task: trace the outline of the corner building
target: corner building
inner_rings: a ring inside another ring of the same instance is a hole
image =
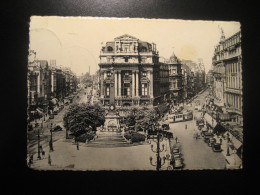
[[[167,64],[159,63],[159,55],[155,44],[142,41],[132,36],[125,34],[114,39],[114,41],[108,42],[102,48],[100,53],[99,74],[100,102],[104,105],[109,105],[114,104],[117,106],[152,105],[156,105],[162,101],[163,97],[169,90],[168,75],[169,73]]]

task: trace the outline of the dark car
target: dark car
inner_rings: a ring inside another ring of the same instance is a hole
[[[49,119],[54,119],[54,114],[50,114]]]
[[[219,143],[214,143],[212,146],[213,151],[216,152],[221,152],[222,151],[221,146],[221,144]]]
[[[214,138],[209,138],[209,140],[208,144],[211,148],[215,142],[216,144],[216,139]]]
[[[181,158],[175,158],[174,161],[174,168],[177,169],[183,168],[184,166],[183,162]]]
[[[62,127],[58,125],[54,127],[53,131],[62,131]]]
[[[172,153],[175,154],[175,153],[179,153],[179,149],[178,148],[174,148],[176,149],[173,149]]]
[[[170,129],[169,124],[162,124],[162,128],[165,130],[169,130]]]

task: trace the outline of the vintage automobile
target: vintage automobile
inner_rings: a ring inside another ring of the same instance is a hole
[[[176,169],[180,169],[184,167],[184,166],[182,158],[175,158],[174,161],[174,168]]]
[[[174,153],[173,155],[174,159],[177,158],[181,158],[181,153]]]
[[[222,151],[221,146],[221,144],[219,143],[214,143],[212,146],[213,151],[216,152],[221,152]]]
[[[212,138],[213,138],[214,135],[211,133],[205,133],[204,136],[204,141],[207,143],[209,143],[209,139]]]
[[[165,123],[163,124],[162,125],[162,129],[167,130],[169,130],[170,129],[169,124]]]
[[[214,138],[209,138],[209,140],[208,144],[210,147],[214,146],[212,145],[216,143],[216,139]]]
[[[178,148],[174,148],[172,152],[173,154],[178,153],[179,153],[179,149]]]
[[[53,131],[62,131],[62,127],[59,125],[58,125],[54,127]]]

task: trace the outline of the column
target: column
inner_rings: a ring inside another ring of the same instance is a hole
[[[54,73],[52,71],[51,76],[51,92],[54,92]]]
[[[136,75],[136,95],[138,98],[139,94],[139,73],[137,70]]]
[[[117,70],[115,73],[115,97],[117,97],[118,92],[117,91],[118,87],[117,89]]]
[[[103,98],[104,94],[104,71],[101,71],[101,95]]]
[[[40,72],[37,71],[37,93],[39,97],[40,95]]]
[[[135,75],[133,71],[132,72],[132,97],[136,96],[135,95]]]
[[[150,98],[151,98],[155,97],[153,95],[153,71],[150,71]]]
[[[121,97],[121,71],[117,72],[119,73],[118,78],[119,83],[118,81],[119,84],[118,87],[118,96]]]

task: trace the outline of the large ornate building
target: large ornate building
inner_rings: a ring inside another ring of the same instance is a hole
[[[169,92],[169,87],[168,76],[169,72],[167,64],[159,62],[159,55],[155,44],[142,41],[132,36],[125,34],[114,39],[114,41],[106,42],[105,46],[102,47],[100,54],[100,59],[99,68],[100,66],[99,78],[100,100],[103,105],[109,105],[114,104],[118,106],[146,105],[150,104],[154,105],[159,103],[163,98],[165,94]]]
[[[220,42],[215,49],[215,53],[213,59],[214,72],[213,70],[214,78],[215,103],[220,103],[220,107],[221,106],[225,105],[227,112],[233,115],[233,120],[241,124],[243,123],[242,110],[242,66],[241,43],[241,31],[238,32],[230,37],[226,39],[222,30],[222,36]]]

